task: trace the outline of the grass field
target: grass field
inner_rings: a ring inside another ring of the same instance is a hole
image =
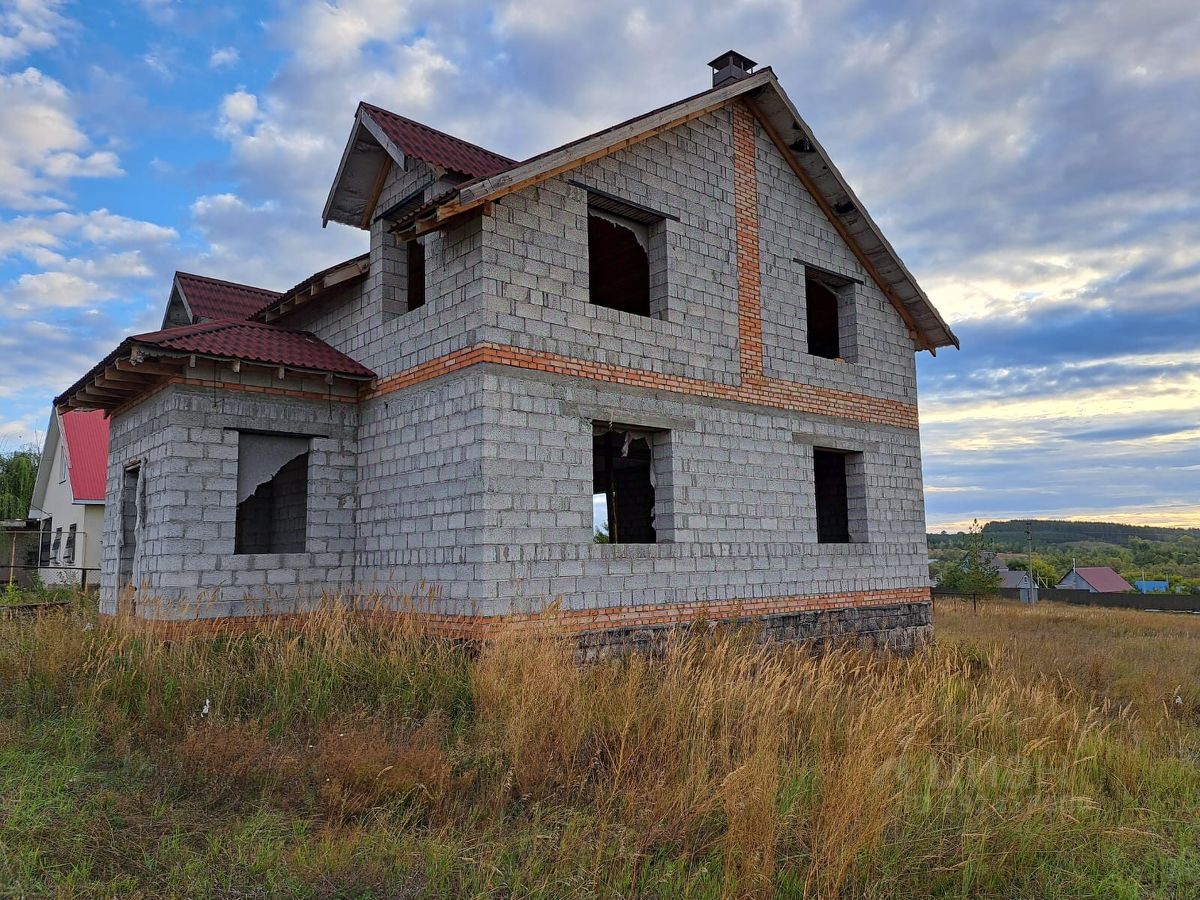
[[[303,631],[283,624],[243,636],[163,641],[128,623],[101,624],[83,607],[37,621],[0,621],[0,895],[137,897],[750,896],[1196,897],[1200,891],[1200,620],[1191,616],[997,603],[980,609],[939,601],[935,645],[906,660],[835,651],[817,658],[791,647],[755,647],[745,631],[679,640],[660,660],[635,658],[579,668],[560,640],[508,634],[476,658],[448,643],[421,637],[404,618],[355,620],[334,610],[319,614]]]

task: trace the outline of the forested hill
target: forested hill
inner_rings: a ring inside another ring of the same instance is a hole
[[[1173,543],[1186,536],[1200,539],[1200,529],[1192,529],[1129,525],[1109,522],[1084,522],[1049,520],[1032,520],[1035,547],[1045,549],[1077,544],[1100,543],[1128,547],[1136,540]],[[1030,520],[988,522],[983,529],[984,535],[996,550],[1023,550],[1026,546],[1026,531]],[[948,534],[929,534],[930,547],[955,546],[964,538],[961,533]]]

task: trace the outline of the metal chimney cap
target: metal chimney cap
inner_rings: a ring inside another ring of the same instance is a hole
[[[714,88],[749,77],[753,68],[757,65],[753,60],[733,50],[729,50],[712,60],[708,65],[713,69],[712,82]]]
[[[720,69],[730,66],[743,70],[748,74],[757,64],[756,62],[734,50],[729,50],[715,57],[708,65],[714,69]]]

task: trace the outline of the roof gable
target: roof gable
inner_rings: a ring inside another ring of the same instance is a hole
[[[367,120],[377,126],[399,151],[448,172],[458,173],[469,178],[485,177],[503,171],[517,164],[514,160],[392,112],[363,102],[360,106]]]
[[[58,412],[52,408],[43,444],[30,506],[29,514],[32,518],[36,512],[43,513],[51,472],[56,470],[55,464],[61,438]]]
[[[175,276],[172,296],[178,292],[193,322],[201,320],[233,320],[248,319],[264,307],[281,296],[278,292],[243,284],[178,271]]]
[[[516,165],[516,161],[459,138],[379,107],[360,101],[350,136],[329,194],[323,214],[323,225],[331,220],[356,227],[366,228],[391,165],[405,166],[408,157],[429,165],[439,177],[448,173],[462,179],[485,177]]]
[[[793,106],[769,67],[742,79],[716,87],[555,148],[495,174],[476,177],[414,211],[405,222],[413,235],[433,230],[466,213],[506,195],[531,186],[704,115],[732,102],[746,102],[756,119],[871,278],[903,318],[918,347],[932,351],[944,346],[959,346],[956,338]]]

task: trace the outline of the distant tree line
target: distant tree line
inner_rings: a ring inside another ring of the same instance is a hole
[[[1027,545],[1026,530],[1032,524],[1036,544],[1041,547],[1068,544],[1102,543],[1129,548],[1135,540],[1165,542],[1173,542],[1187,535],[1200,540],[1200,529],[1193,529],[1127,525],[1120,523],[1098,522],[1072,522],[1056,520],[1014,520],[990,522],[983,526],[983,534],[997,550],[1004,552],[1024,551]],[[965,547],[966,532],[946,533],[929,535],[930,547]]]

